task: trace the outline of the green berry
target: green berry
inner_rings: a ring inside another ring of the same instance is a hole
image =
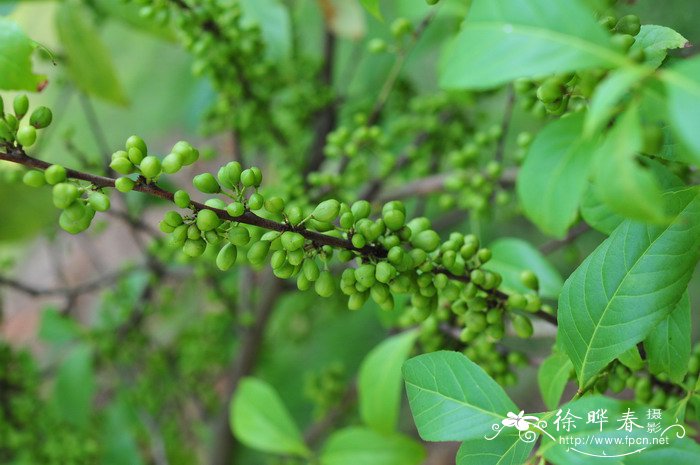
[[[541,101],[545,103],[552,103],[563,97],[564,89],[561,83],[555,78],[550,78],[545,81],[537,90],[537,98]]]
[[[37,135],[36,130],[33,126],[24,126],[17,131],[16,140],[24,147],[30,147],[35,143]]]
[[[116,172],[125,175],[133,173],[134,169],[134,166],[128,158],[119,156],[113,159],[110,164],[110,168]]]
[[[304,261],[302,267],[302,271],[307,280],[312,282],[317,280],[320,275],[320,271],[316,262],[313,258],[311,258]]]
[[[17,119],[21,119],[27,113],[29,105],[29,101],[26,94],[19,94],[14,98],[13,105],[15,115]]]
[[[183,163],[182,156],[177,153],[171,153],[164,157],[162,164],[162,170],[167,174],[172,174],[176,173],[183,167]]]
[[[201,239],[187,239],[183,247],[183,252],[187,255],[194,258],[201,256],[206,251],[207,244],[204,240],[200,238]]]
[[[212,194],[220,192],[221,189],[217,181],[212,174],[208,173],[203,173],[194,177],[193,182],[194,187],[198,190],[203,193]]]
[[[258,265],[262,264],[265,260],[269,251],[271,245],[270,241],[264,240],[260,240],[262,241],[255,242],[250,248],[247,254],[247,257],[250,263],[254,265]]]
[[[242,202],[231,202],[226,208],[226,212],[233,217],[237,217],[243,215],[245,211],[245,208]]]
[[[385,224],[387,228],[393,231],[398,231],[404,226],[405,222],[405,213],[399,210],[395,209],[383,213],[382,217]]]
[[[370,214],[371,210],[371,206],[369,202],[365,200],[360,200],[353,203],[351,207],[351,211],[355,220],[356,221],[364,218],[368,218]]]
[[[511,294],[508,298],[506,304],[509,309],[523,309],[527,306],[528,302],[525,296],[521,294]]]
[[[59,183],[64,182],[67,178],[67,173],[64,167],[60,165],[52,165],[45,170],[46,182],[51,185],[55,185]]]
[[[161,172],[161,162],[159,158],[155,156],[146,156],[141,162],[139,167],[142,174],[148,179],[153,179],[159,176]]]
[[[136,165],[140,164],[145,157],[145,155],[142,151],[135,147],[132,147],[128,149],[127,154],[128,158],[132,163],[132,164]]]
[[[264,205],[265,209],[269,212],[273,214],[277,214],[281,213],[284,209],[285,204],[284,200],[280,197],[272,197],[265,200]]]
[[[333,221],[338,216],[340,209],[340,204],[337,200],[333,199],[329,199],[322,202],[314,209],[312,215],[316,220],[329,223]]]
[[[523,284],[527,287],[533,290],[537,291],[539,288],[539,284],[538,279],[535,273],[530,270],[525,270],[520,273],[520,279]]]
[[[319,275],[318,279],[314,282],[314,288],[317,294],[322,297],[329,297],[333,295],[335,291],[335,284],[334,279],[332,275],[329,271],[322,271]]]
[[[375,274],[376,280],[381,283],[387,284],[396,277],[397,272],[394,266],[387,262],[380,262],[376,265]]]
[[[361,265],[354,271],[354,275],[357,282],[366,288],[371,288],[375,284],[376,280],[376,272],[375,265],[366,263]]]
[[[294,251],[300,249],[304,246],[305,241],[304,237],[300,234],[296,232],[290,231],[285,231],[281,236],[281,243],[285,250],[290,251]]]
[[[51,124],[52,120],[52,113],[50,109],[44,106],[40,106],[33,111],[30,117],[30,125],[37,129],[41,129],[47,127]]]
[[[250,240],[250,235],[248,229],[243,226],[233,226],[228,232],[228,241],[237,246],[244,246],[248,244]]]
[[[531,320],[527,317],[519,314],[514,314],[512,318],[513,327],[517,335],[521,338],[526,339],[531,337],[533,333],[533,328]]]
[[[127,140],[125,146],[127,153],[131,148],[135,148],[139,150],[143,156],[147,155],[147,148],[146,144],[143,139],[135,135],[131,135]]]
[[[29,170],[24,174],[23,179],[23,183],[31,187],[36,187],[36,188],[44,186],[46,183],[45,174],[38,170]]]
[[[215,229],[221,224],[221,220],[219,218],[216,213],[211,210],[204,209],[197,212],[196,224],[198,228],[202,231],[210,231]]]
[[[190,165],[197,161],[199,157],[198,151],[191,146],[188,142],[184,141],[179,141],[172,147],[171,153],[179,155],[183,165],[186,166]]]
[[[626,34],[614,34],[611,39],[611,42],[613,46],[625,54],[631,48],[635,41],[635,39],[632,35]]]
[[[438,234],[432,230],[428,229],[420,232],[411,238],[411,244],[416,247],[429,253],[437,249],[440,244],[440,238]]]
[[[190,196],[186,191],[182,190],[177,190],[174,194],[173,198],[174,202],[178,207],[183,208],[188,208],[191,202]]]
[[[88,197],[88,201],[90,205],[95,211],[102,212],[107,211],[110,207],[110,201],[109,197],[105,194],[100,192],[91,192]]]
[[[229,269],[235,263],[237,256],[237,247],[229,242],[220,250],[217,256],[216,261],[216,265],[220,270],[225,271]]]
[[[60,209],[68,208],[80,195],[79,189],[74,184],[66,183],[59,183],[53,187],[53,202],[56,207]]]
[[[254,186],[257,187],[261,185],[263,177],[262,172],[258,167],[253,166],[249,169],[253,172],[255,180]]]
[[[615,30],[623,34],[628,34],[632,36],[636,36],[640,32],[641,26],[639,17],[635,15],[626,15],[619,19],[615,27]]]
[[[136,183],[131,179],[127,177],[118,177],[115,182],[115,188],[119,191],[123,193],[129,192],[134,188]]]
[[[248,206],[250,210],[256,211],[261,209],[264,205],[264,197],[260,194],[256,192],[251,195],[248,199]]]
[[[254,172],[250,169],[246,169],[242,171],[240,178],[241,178],[241,182],[244,187],[253,187],[256,183],[256,178]]]
[[[383,40],[379,38],[375,38],[370,40],[368,44],[368,50],[372,53],[376,54],[381,53],[387,50],[387,43]]]

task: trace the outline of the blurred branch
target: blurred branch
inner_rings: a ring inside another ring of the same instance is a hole
[[[357,389],[356,380],[353,380],[348,386],[339,403],[333,407],[319,420],[308,427],[304,433],[305,442],[310,445],[313,445],[323,438],[331,429],[333,429],[342,418],[355,403],[357,399]]]
[[[504,157],[505,148],[510,127],[515,101],[515,93],[512,85],[509,85],[507,91],[506,102],[501,125],[501,134],[498,140],[494,158],[497,162],[502,162]]]
[[[74,297],[95,291],[112,284],[122,277],[136,270],[133,267],[116,272],[109,273],[94,279],[75,286],[64,286],[52,288],[39,288],[4,276],[0,276],[0,287],[8,287],[32,297],[39,297],[62,296],[69,298]]]
[[[569,230],[566,237],[562,239],[554,240],[550,241],[539,246],[539,250],[544,254],[550,254],[558,250],[571,244],[582,235],[591,230],[590,226],[584,222],[581,222]]]

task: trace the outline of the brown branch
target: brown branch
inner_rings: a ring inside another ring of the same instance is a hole
[[[584,222],[582,222],[570,229],[565,238],[550,241],[538,247],[539,251],[546,255],[546,254],[550,254],[572,243],[582,235],[591,230],[590,226]]]
[[[357,386],[354,379],[349,385],[339,403],[333,407],[319,420],[308,427],[304,433],[304,439],[307,444],[314,445],[326,435],[333,428],[355,403],[357,399]]]
[[[0,276],[0,287],[8,287],[32,297],[40,297],[63,296],[67,298],[75,297],[101,289],[110,285],[117,280],[126,275],[134,271],[134,267],[100,276],[92,280],[73,286],[63,286],[52,288],[39,288],[4,276]]]

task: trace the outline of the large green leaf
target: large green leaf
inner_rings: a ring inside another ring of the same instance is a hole
[[[461,444],[456,456],[456,461],[457,465],[520,465],[525,463],[534,445],[534,442],[526,442],[522,440],[516,429],[502,433],[492,440],[481,438],[466,441]]]
[[[589,171],[593,161],[594,141],[581,137],[584,115],[576,114],[551,123],[538,134],[531,146],[517,180],[517,192],[526,216],[531,220],[543,231],[554,236],[563,237],[577,216],[580,199],[585,189]]]
[[[696,160],[700,160],[700,133],[697,129],[700,125],[700,114],[697,110],[700,105],[700,57],[696,57],[687,61],[678,64],[669,70],[664,71],[662,75],[667,88],[669,113],[671,124],[675,132],[688,146]]]
[[[35,49],[35,43],[29,39],[15,22],[5,17],[0,17],[0,89],[37,91],[41,83],[45,81],[45,76],[32,73],[32,54]]]
[[[653,329],[644,342],[649,368],[653,374],[665,373],[676,383],[682,382],[688,370],[688,363],[691,353],[691,310],[689,298],[687,292],[681,299],[674,310],[668,315]]]
[[[99,32],[83,6],[72,2],[63,2],[58,9],[56,16],[57,31],[66,54],[67,68],[68,73],[77,87],[87,94],[116,104],[125,105],[127,100],[118,78],[108,50],[102,41]]]
[[[414,357],[406,362],[403,369],[409,402],[419,434],[426,441],[453,441],[479,438],[491,431],[491,425],[502,420],[510,412],[516,411],[516,407],[499,385],[478,366],[459,352],[439,351]]]
[[[335,432],[327,441],[320,457],[320,465],[417,465],[423,462],[426,454],[421,444],[410,438],[399,434],[383,435],[371,429],[352,427]]]
[[[261,380],[253,378],[244,378],[239,384],[231,402],[230,411],[230,422],[233,433],[242,443],[252,448],[272,453],[301,456],[307,456],[309,451],[303,440],[301,434],[288,411],[276,392],[270,385]]]
[[[617,70],[609,74],[597,87],[591,101],[586,117],[584,127],[584,134],[590,136],[597,133],[602,130],[616,112],[623,97],[629,92],[633,85],[641,81],[646,75],[644,68],[638,67],[630,67]]]
[[[656,68],[660,66],[665,58],[669,49],[675,49],[684,47],[688,44],[688,40],[676,31],[668,27],[656,25],[642,25],[640,31],[635,38],[635,42],[632,47],[633,50],[640,49],[645,51],[645,63],[650,66]]]
[[[651,171],[637,162],[635,158],[637,153],[642,148],[642,130],[637,109],[633,105],[620,117],[607,136],[599,151],[600,155],[596,165],[596,184],[600,198],[615,212],[627,218],[651,222],[662,223],[666,219],[662,197],[662,191],[659,184]]]
[[[378,19],[381,20],[383,19],[381,11],[380,4],[379,0],[359,0],[365,9]]]
[[[567,355],[560,352],[555,352],[543,361],[538,370],[538,383],[542,397],[547,408],[553,410],[558,406],[572,370],[573,366]]]
[[[83,345],[78,345],[71,350],[63,361],[58,370],[54,387],[53,403],[60,417],[67,422],[82,427],[87,427],[92,410],[92,404],[93,396],[96,390],[96,386],[92,364],[92,352],[89,346]]]
[[[369,353],[360,366],[358,378],[358,390],[360,413],[364,423],[379,432],[388,434],[395,431],[398,419],[401,399],[401,383],[402,379],[401,368],[403,364],[409,356],[417,335],[417,331],[411,331],[386,339]]]
[[[670,463],[680,465],[692,465],[700,463],[700,445],[691,439],[675,440],[671,445],[666,445],[653,447],[640,454],[630,455],[623,460],[624,465],[658,465],[661,463]]]
[[[564,349],[573,363],[578,375],[580,386],[584,385],[601,369],[620,354],[642,341],[657,324],[670,313],[682,296],[697,261],[700,244],[700,202],[697,191],[691,188],[664,195],[673,221],[669,226],[662,226],[636,223],[628,220],[621,224],[577,269],[565,282],[559,301],[558,345]]]
[[[241,4],[246,20],[256,23],[260,26],[266,47],[265,51],[268,58],[275,60],[279,60],[288,58],[291,50],[292,42],[292,28],[288,8],[279,0],[242,0]]]
[[[490,244],[489,248],[492,252],[492,257],[485,266],[486,269],[500,273],[503,279],[502,287],[505,291],[524,293],[529,291],[520,278],[522,271],[527,270],[533,271],[538,278],[540,287],[540,294],[545,297],[557,299],[564,281],[560,274],[540,252],[528,242],[515,238],[502,238]]]
[[[626,58],[612,48],[609,36],[595,20],[592,11],[576,0],[474,0],[465,24],[453,43],[449,44],[442,65],[440,82],[443,87],[481,89],[494,87],[520,77],[531,77],[598,67],[608,68],[624,65],[628,62]]]

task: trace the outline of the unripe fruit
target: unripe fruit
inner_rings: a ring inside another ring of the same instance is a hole
[[[178,207],[183,208],[188,208],[191,202],[190,196],[185,190],[179,190],[174,193],[174,202]]]
[[[526,339],[531,337],[533,333],[533,328],[531,320],[527,317],[519,314],[514,314],[512,318],[513,327],[517,335],[521,338]]]
[[[135,182],[131,179],[127,177],[119,177],[115,182],[115,187],[119,192],[125,193],[131,191],[135,186]]]
[[[357,282],[363,286],[369,289],[376,282],[375,271],[375,266],[371,264],[366,263],[361,265],[354,271],[354,275]]]
[[[188,225],[187,238],[191,240],[196,240],[201,238],[201,233],[196,224],[192,224]]]
[[[537,277],[533,271],[529,270],[525,270],[520,273],[520,279],[523,284],[527,287],[533,290],[537,291],[539,288],[539,282]]]
[[[90,205],[95,211],[102,212],[107,211],[110,207],[110,200],[108,196],[103,193],[99,192],[91,192],[88,197],[88,201]]]
[[[313,210],[312,216],[317,220],[322,222],[326,222],[330,223],[338,216],[340,209],[340,204],[337,200],[333,199],[329,199],[322,202]]]
[[[198,175],[193,178],[193,184],[196,189],[203,193],[212,194],[220,192],[221,189],[218,183],[212,174],[208,173],[203,173]]]
[[[247,254],[247,257],[250,263],[254,265],[258,265],[262,264],[265,260],[269,251],[271,243],[265,240],[260,240],[262,241],[255,242],[250,248]]]
[[[217,256],[216,260],[216,264],[219,269],[223,271],[227,270],[235,263],[237,256],[237,248],[232,244],[228,243],[220,250]]]
[[[13,103],[14,112],[17,119],[21,119],[27,113],[29,105],[29,101],[27,95],[23,94],[15,96]]]
[[[391,34],[398,38],[402,36],[411,32],[412,30],[412,25],[408,19],[404,18],[398,18],[392,22],[391,27]]]
[[[86,209],[85,204],[81,201],[75,201],[63,211],[67,218],[71,221],[77,221],[84,217],[86,213]]]
[[[316,262],[313,258],[305,260],[302,266],[302,271],[304,275],[308,281],[316,281],[320,275],[320,271]]]
[[[322,297],[329,297],[333,295],[335,291],[335,283],[333,277],[331,273],[327,271],[322,271],[317,279],[314,284],[314,288],[317,294]]]
[[[375,274],[376,280],[382,283],[388,283],[395,278],[397,273],[395,268],[390,264],[386,262],[380,262],[376,265]]]
[[[228,240],[233,244],[239,246],[244,246],[248,244],[250,240],[250,235],[246,227],[240,226],[233,226],[228,232]]]
[[[297,277],[297,288],[301,291],[305,291],[311,288],[311,282],[306,278],[304,274],[299,274]]]
[[[125,147],[128,153],[131,148],[135,148],[139,150],[143,156],[147,156],[147,148],[146,144],[143,139],[136,135],[132,135],[126,140]]]
[[[287,264],[286,253],[284,250],[276,250],[272,255],[270,260],[270,264],[273,270],[279,269]]]
[[[403,249],[399,246],[395,246],[390,249],[388,253],[387,258],[389,262],[395,265],[400,265],[404,258],[405,253]]]
[[[221,224],[221,220],[219,218],[216,213],[211,210],[204,209],[197,212],[196,224],[198,228],[202,231],[210,231],[215,229]]]
[[[387,50],[387,45],[385,41],[379,38],[373,38],[368,44],[368,50],[372,53],[381,53]]]
[[[241,176],[241,182],[244,187],[251,187],[255,185],[256,180],[254,172],[250,169],[246,169],[242,171]]]
[[[539,87],[537,91],[537,95],[538,99],[544,103],[551,103],[556,101],[562,97],[564,92],[564,89],[561,83],[555,78],[549,78]]]
[[[405,213],[397,209],[395,209],[383,213],[382,217],[385,224],[387,228],[393,231],[398,231],[404,226],[405,222]]]
[[[299,249],[303,246],[305,241],[304,237],[300,234],[292,231],[286,231],[282,233],[281,238],[282,247],[288,251],[294,251]]]
[[[245,208],[242,202],[232,202],[226,207],[226,211],[233,217],[237,217],[242,215],[245,212]]]
[[[78,189],[75,185],[68,183],[59,183],[53,187],[53,202],[56,207],[60,209],[65,209],[70,205],[79,197],[80,193]]]
[[[360,200],[353,203],[351,207],[351,211],[356,221],[365,218],[369,217],[371,210],[371,206],[369,202],[365,200]]]
[[[205,252],[207,244],[204,240],[200,238],[195,240],[187,239],[183,248],[183,252],[187,255],[194,258],[201,256]]]
[[[523,309],[527,306],[528,302],[525,296],[521,294],[511,294],[508,298],[506,304],[509,309]]]
[[[128,158],[124,157],[116,157],[111,161],[110,166],[111,169],[120,174],[125,174],[123,175],[131,174],[134,170],[134,166]]]
[[[249,169],[253,172],[255,179],[254,187],[258,187],[261,185],[263,177],[262,172],[258,167],[254,166]]]
[[[640,32],[641,26],[639,17],[635,15],[626,15],[619,19],[615,27],[616,31],[624,34],[628,34],[632,36],[636,36]]]
[[[365,303],[369,295],[369,292],[360,292],[362,293],[357,292],[350,295],[348,301],[348,309],[353,311],[361,309]]]
[[[159,158],[155,156],[146,156],[141,162],[139,167],[142,174],[148,179],[153,179],[160,175],[161,171],[161,162]]]
[[[241,163],[234,161],[229,163],[225,166],[226,168],[226,173],[229,180],[232,185],[237,185],[240,181],[242,170]]]
[[[614,34],[611,39],[611,42],[613,46],[622,52],[625,53],[631,48],[635,41],[634,37],[628,34]]]
[[[50,109],[44,106],[40,106],[33,111],[30,117],[30,125],[37,129],[41,129],[47,127],[51,124],[52,120],[52,113]]]
[[[248,208],[251,210],[255,210],[253,211],[259,210],[263,207],[264,203],[264,199],[262,195],[256,192],[251,195],[248,199]]]
[[[130,161],[135,165],[136,165],[140,164],[145,157],[146,155],[137,148],[136,147],[132,147],[128,149],[127,154],[129,161]]]
[[[438,234],[434,231],[428,229],[420,232],[411,238],[411,244],[416,247],[429,253],[437,249],[440,244],[440,238]]]
[[[179,213],[175,211],[168,211],[164,216],[164,221],[165,223],[170,225],[174,228],[179,226],[183,223],[183,219]]]
[[[162,170],[167,174],[173,174],[177,172],[182,168],[183,164],[182,158],[180,154],[175,153],[171,153],[164,157],[162,164]]]
[[[24,147],[30,147],[35,143],[37,135],[36,130],[33,126],[24,126],[17,131],[16,140]]]
[[[188,166],[197,161],[199,157],[198,151],[191,146],[188,142],[184,141],[179,141],[172,148],[171,152],[179,155],[184,166]]]
[[[45,174],[38,170],[29,170],[24,174],[23,179],[23,183],[31,187],[37,187],[35,188],[41,187],[46,184]]]
[[[264,205],[265,209],[270,213],[277,214],[281,213],[284,209],[285,204],[284,200],[280,197],[272,197],[265,200]]]
[[[51,185],[55,185],[65,181],[67,177],[66,171],[64,167],[59,165],[52,165],[45,170],[46,182]]]

